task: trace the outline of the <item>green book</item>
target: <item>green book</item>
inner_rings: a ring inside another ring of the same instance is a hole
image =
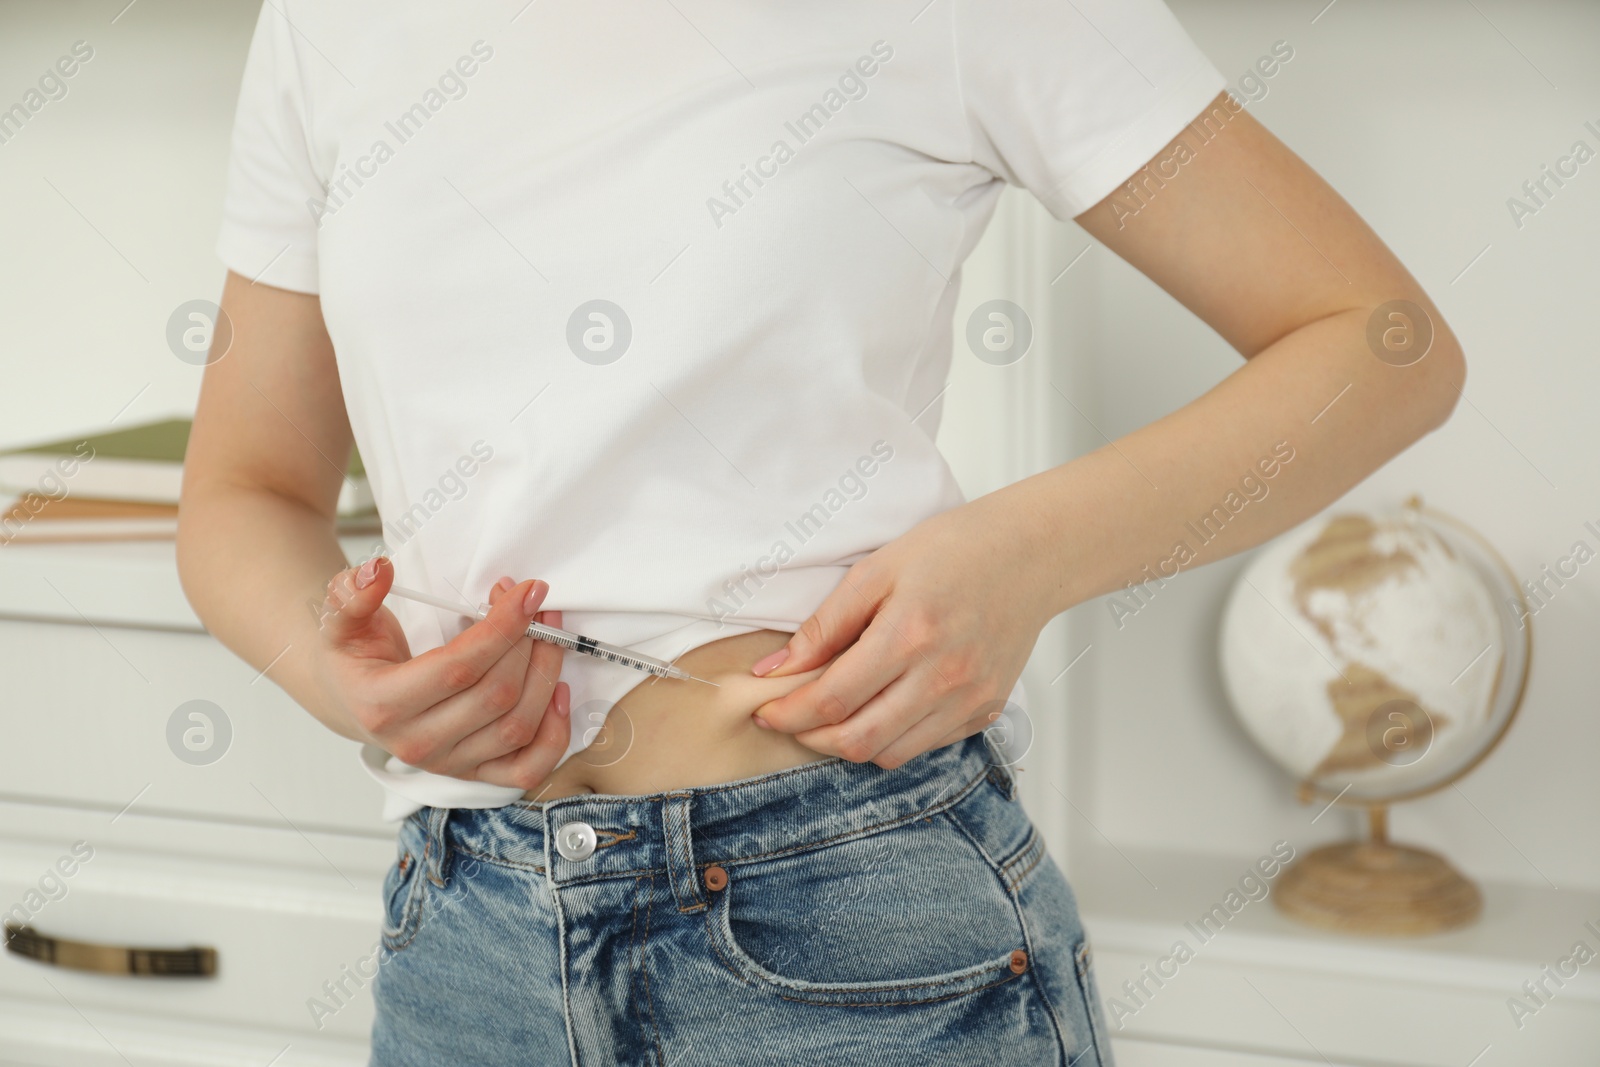
[[[18,495],[33,492],[57,498],[63,494],[91,499],[176,504],[179,498],[183,461],[192,424],[190,419],[167,419],[116,430],[33,445],[0,452],[0,488]],[[359,454],[352,449],[346,480],[341,490],[337,511],[343,516],[371,511],[374,504]]]

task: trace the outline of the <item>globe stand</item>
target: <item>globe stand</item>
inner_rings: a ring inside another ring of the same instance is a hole
[[[1438,854],[1423,849],[1391,843],[1388,838],[1388,805],[1376,804],[1368,807],[1370,840],[1350,842],[1321,847],[1308,854],[1282,875],[1272,895],[1281,912],[1304,923],[1344,932],[1389,936],[1421,935],[1452,929],[1473,922],[1481,912],[1482,898],[1478,888]]]

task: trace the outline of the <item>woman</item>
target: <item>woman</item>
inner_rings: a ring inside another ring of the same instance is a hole
[[[1108,1064],[1110,1054],[1075,902],[979,733],[1013,690],[1043,624],[1073,604],[1140,580],[1265,457],[1293,449],[1268,507],[1245,508],[1187,565],[1251,547],[1313,514],[1449,415],[1465,374],[1459,348],[1419,286],[1342,200],[1222,91],[1224,81],[1156,0],[1084,5],[948,0],[930,5],[510,3],[479,11],[290,3],[264,6],[243,81],[222,239],[233,347],[207,370],[187,465],[179,559],[186,590],[210,630],[361,751],[402,828],[388,881],[374,1063]],[[934,447],[960,271],[1007,181],[1024,186],[1135,266],[1224,336],[1247,362],[1203,397],[1116,443],[969,503]],[[387,551],[351,567],[334,538],[333,509],[354,440],[386,520]],[[536,619],[672,660],[703,681],[657,680],[523,636]],[[1411,359],[1368,345],[1398,305],[1432,339]],[[479,622],[385,596],[397,582],[493,609]]]

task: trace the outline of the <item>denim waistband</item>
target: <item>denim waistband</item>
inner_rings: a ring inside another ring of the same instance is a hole
[[[711,864],[731,867],[869,834],[933,814],[954,804],[986,779],[1009,798],[1014,795],[1016,781],[981,733],[918,757],[893,770],[832,758],[736,782],[643,795],[586,794],[542,802],[521,801],[493,809],[426,809],[416,817],[429,825],[431,838],[448,835],[448,848],[433,853],[445,865],[457,853],[545,874],[557,885],[661,873],[672,877],[682,905],[699,904],[698,874]],[[592,854],[580,859],[565,858],[556,847],[553,833],[575,822],[593,827],[595,844]]]

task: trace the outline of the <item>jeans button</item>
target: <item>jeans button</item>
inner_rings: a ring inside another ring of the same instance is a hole
[[[571,861],[581,861],[590,857],[595,850],[597,841],[596,832],[592,826],[583,822],[571,822],[560,827],[556,835],[556,845],[558,853],[564,858]]]

